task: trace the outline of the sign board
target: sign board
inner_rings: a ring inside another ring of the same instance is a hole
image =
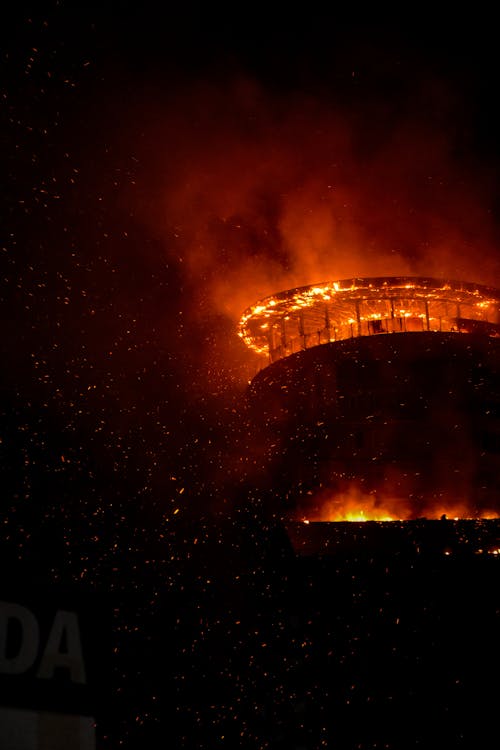
[[[109,629],[105,627],[101,608],[95,598],[88,593],[50,590],[39,591],[33,594],[17,590],[0,592],[0,748],[8,750],[95,750],[95,713],[103,685],[106,681],[105,634]]]

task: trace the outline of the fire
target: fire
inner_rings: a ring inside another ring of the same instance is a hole
[[[493,336],[500,336],[500,291],[471,284],[424,278],[398,277],[351,279],[298,288],[269,297],[246,310],[239,321],[239,335],[251,350],[274,361],[310,347],[343,339],[385,333],[402,333],[422,331],[467,332],[481,331]]]
[[[296,288],[262,300],[242,315],[239,335],[253,351],[266,355],[271,362],[316,346],[316,350],[304,357],[297,353],[295,367],[277,367],[254,381],[267,419],[282,419],[286,430],[297,430],[301,419],[304,457],[309,444],[317,457],[311,486],[336,487],[336,492],[307,499],[297,511],[308,521],[392,522],[419,519],[469,519],[498,518],[498,514],[484,505],[496,505],[489,487],[477,487],[477,477],[493,475],[494,439],[488,437],[497,426],[496,416],[487,421],[479,413],[490,415],[489,392],[497,393],[499,348],[491,339],[500,336],[500,290],[464,282],[405,276],[342,280]],[[320,345],[377,335],[378,339],[330,348]],[[349,356],[359,365],[359,381],[354,368],[342,367]],[[484,365],[480,360],[476,372],[470,364],[485,351]],[[391,337],[387,334],[419,333],[421,337]],[[484,452],[477,442],[484,431]],[[472,430],[469,426],[473,410],[477,412]],[[285,390],[286,398],[281,402],[278,387]],[[453,376],[446,374],[453,363]],[[356,490],[348,487],[357,481]]]
[[[338,514],[334,519],[328,519],[328,520],[356,522],[373,521],[390,521],[401,520],[403,519],[398,519],[391,515],[389,515],[382,509],[378,509],[367,511],[363,509],[353,510]]]
[[[301,514],[301,519],[305,524],[316,521],[327,522],[357,522],[374,521],[381,522],[414,520],[418,518],[425,518],[429,520],[447,519],[452,520],[495,519],[500,517],[498,512],[488,509],[471,510],[471,504],[466,502],[432,503],[422,508],[416,506],[407,499],[403,498],[387,498],[379,497],[376,493],[370,494],[365,494],[353,488],[347,492],[337,494],[333,497],[321,498],[315,507],[308,512]]]
[[[343,521],[359,522],[370,521],[388,521],[407,520],[411,515],[411,511],[404,501],[396,499],[380,499],[374,494],[364,494],[353,488],[347,492],[337,494],[333,497],[319,498],[318,506],[307,514],[307,521],[332,521],[336,522]]]

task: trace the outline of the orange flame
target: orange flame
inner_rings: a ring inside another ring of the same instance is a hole
[[[262,300],[246,310],[240,318],[238,334],[249,348],[259,355],[268,355],[273,361],[310,347],[357,336],[415,331],[458,332],[468,333],[479,330],[493,336],[500,336],[500,293],[490,288],[462,282],[412,277],[385,277],[379,278],[349,279],[293,289]]]
[[[321,498],[316,506],[300,515],[302,521],[308,523],[312,521],[333,522],[349,521],[353,522],[376,521],[405,521],[423,517],[430,520],[443,518],[456,520],[463,519],[495,519],[500,517],[498,512],[491,509],[472,509],[471,504],[465,501],[445,502],[441,500],[434,503],[427,503],[424,508],[417,506],[407,499],[394,497],[389,498],[379,497],[376,493],[370,494],[362,493],[354,487],[346,492],[337,494],[333,497]]]

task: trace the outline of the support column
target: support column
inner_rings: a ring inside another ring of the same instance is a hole
[[[303,312],[300,312],[299,317],[299,333],[302,339],[302,347],[304,351],[306,348],[306,339],[304,327],[304,317]]]
[[[286,331],[286,323],[285,318],[284,316],[281,320],[281,338],[282,356],[286,356],[286,348],[287,344]]]
[[[331,340],[330,319],[329,314],[328,307],[325,303],[325,326],[327,337],[327,341],[330,342]]]
[[[356,312],[357,328],[357,335],[361,337],[361,320],[360,311],[359,300],[356,300],[355,305]]]

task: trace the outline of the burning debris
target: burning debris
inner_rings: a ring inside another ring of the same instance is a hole
[[[298,351],[322,344],[360,336],[417,331],[482,332],[500,337],[500,291],[462,282],[410,277],[385,277],[336,281],[298,288],[268,297],[246,310],[241,318],[239,334],[249,348],[259,354],[268,355],[271,363]]]

